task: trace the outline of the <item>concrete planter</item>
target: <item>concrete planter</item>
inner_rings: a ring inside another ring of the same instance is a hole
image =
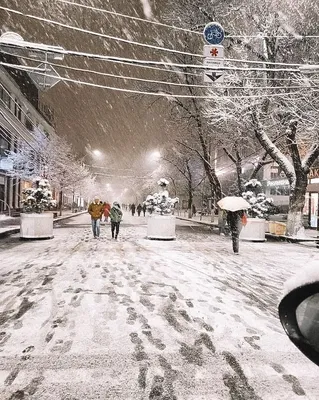
[[[248,218],[246,226],[243,226],[243,227],[240,234],[240,239],[243,240],[252,241],[256,241],[260,242],[265,241],[265,219],[252,218]]]
[[[49,212],[39,214],[35,213],[21,213],[20,220],[20,238],[25,239],[48,239],[53,238],[53,213]]]
[[[176,240],[176,217],[172,216],[151,215],[148,217],[147,232],[147,239],[170,240]]]

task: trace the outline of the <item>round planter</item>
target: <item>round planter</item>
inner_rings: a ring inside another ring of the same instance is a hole
[[[53,238],[53,213],[49,212],[40,214],[34,213],[21,213],[20,218],[20,238],[25,239],[46,239]]]
[[[243,226],[243,227],[239,236],[241,240],[253,241],[257,241],[260,242],[265,241],[265,219],[252,218],[248,218],[246,226]]]
[[[151,215],[148,217],[147,232],[147,238],[149,239],[168,240],[172,240],[176,239],[176,217],[172,216]]]

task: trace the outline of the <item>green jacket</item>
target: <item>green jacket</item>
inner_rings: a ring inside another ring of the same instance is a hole
[[[123,214],[120,208],[115,206],[114,205],[111,209],[110,214],[110,218],[112,222],[121,222]]]
[[[103,214],[104,208],[103,204],[97,203],[99,204],[93,203],[92,202],[89,206],[88,211],[91,216],[92,219],[96,219],[96,220],[101,218],[102,214]]]

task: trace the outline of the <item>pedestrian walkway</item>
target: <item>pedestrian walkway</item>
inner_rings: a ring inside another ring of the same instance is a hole
[[[50,400],[83,399],[135,400],[139,399],[220,400],[237,399],[290,400],[319,398],[317,379],[318,369],[290,343],[278,321],[277,306],[285,280],[309,262],[319,263],[319,252],[286,243],[242,243],[239,256],[233,255],[229,238],[211,234],[209,228],[184,221],[178,221],[176,242],[151,241],[146,239],[146,219],[125,215],[118,241],[111,240],[110,224],[102,224],[100,241],[93,238],[88,213],[62,221],[55,230],[54,238],[46,241],[21,242],[16,234],[0,241],[1,264],[0,269],[0,398],[4,400],[24,398]]]

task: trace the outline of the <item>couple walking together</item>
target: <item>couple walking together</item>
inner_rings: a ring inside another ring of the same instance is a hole
[[[100,235],[100,222],[103,215],[105,211],[105,207],[103,203],[101,203],[99,198],[95,197],[93,202],[89,205],[88,211],[91,216],[92,229],[94,238],[98,238]],[[111,223],[111,228],[112,238],[118,239],[120,224],[123,214],[119,202],[114,202],[112,207],[109,212]]]

